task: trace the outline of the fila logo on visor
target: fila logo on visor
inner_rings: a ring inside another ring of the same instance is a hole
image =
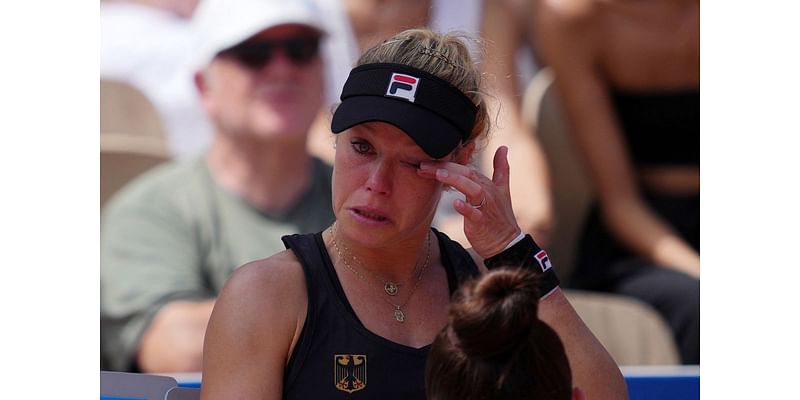
[[[551,263],[547,254],[544,250],[540,250],[535,256],[536,259],[540,265],[543,273],[552,267]]]
[[[415,100],[415,93],[420,79],[412,76],[398,73],[393,73],[392,75],[385,95],[388,96],[403,98],[413,103]]]

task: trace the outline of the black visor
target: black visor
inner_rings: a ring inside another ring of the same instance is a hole
[[[334,113],[331,128],[334,133],[339,133],[358,124],[377,121],[389,123],[402,130],[432,158],[442,158],[451,152],[461,143],[467,140],[473,128],[478,108],[461,91],[440,78],[418,69],[401,64],[377,63],[358,66],[352,70],[345,84],[340,98],[342,102]]]

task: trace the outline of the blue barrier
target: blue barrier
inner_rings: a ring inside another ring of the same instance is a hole
[[[628,388],[630,400],[700,400],[700,381],[699,366],[630,366],[621,368]]]
[[[699,366],[623,366],[621,369],[628,388],[630,400],[700,400],[700,373]],[[177,381],[179,387],[200,388],[202,379],[199,373],[193,374],[173,374]]]

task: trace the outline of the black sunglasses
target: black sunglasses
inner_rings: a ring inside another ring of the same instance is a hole
[[[318,55],[320,38],[315,36],[298,36],[283,39],[273,40],[256,40],[245,42],[221,52],[220,55],[230,56],[236,59],[243,65],[252,69],[260,69],[269,63],[273,56],[276,48],[281,48],[284,53],[294,64],[298,65],[307,64]]]

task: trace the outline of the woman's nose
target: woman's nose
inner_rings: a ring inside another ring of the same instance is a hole
[[[379,194],[386,195],[390,194],[392,189],[392,180],[391,176],[392,172],[392,167],[389,162],[381,161],[376,161],[374,164],[366,183],[366,187],[368,191],[375,192]]]

